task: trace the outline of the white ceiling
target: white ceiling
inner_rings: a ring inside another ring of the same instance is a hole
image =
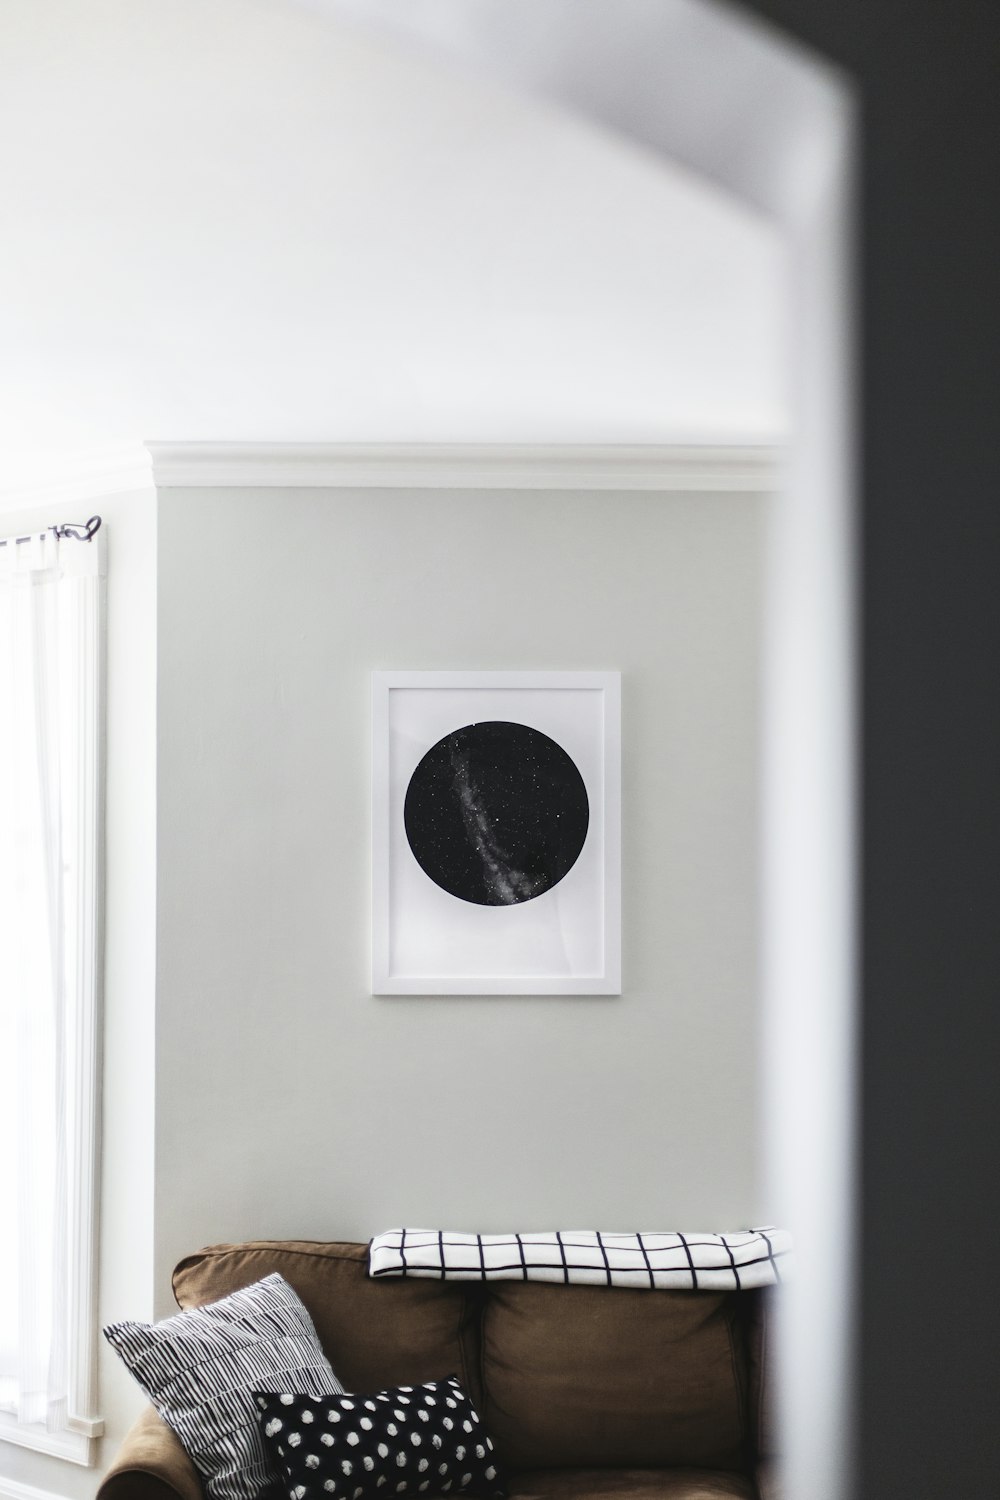
[[[0,15],[0,192],[5,209],[0,249],[0,463],[37,448],[85,448],[141,438],[442,442],[774,440],[784,429],[782,238],[763,215],[673,163],[556,107],[522,97],[319,9],[272,0],[6,0]]]

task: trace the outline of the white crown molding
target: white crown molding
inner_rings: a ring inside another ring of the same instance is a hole
[[[768,492],[777,486],[779,448],[767,445],[570,445],[210,443],[148,442],[155,488],[412,488],[700,491]]]
[[[387,444],[148,442],[75,454],[24,456],[0,469],[0,512],[88,504],[114,494],[170,488],[318,488],[627,490],[768,492],[777,488],[782,449],[774,444],[663,444],[657,445]]]
[[[76,452],[24,454],[0,464],[0,512],[87,503],[113,494],[150,490],[154,484],[151,455],[141,443]]]

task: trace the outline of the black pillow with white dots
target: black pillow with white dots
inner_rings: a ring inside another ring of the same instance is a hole
[[[402,1495],[432,1497],[457,1494],[504,1500],[507,1490],[492,1443],[473,1404],[454,1375],[445,1379],[373,1393],[321,1396],[255,1393],[263,1439],[285,1480],[289,1500],[385,1500]]]

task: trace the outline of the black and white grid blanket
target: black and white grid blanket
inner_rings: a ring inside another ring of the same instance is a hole
[[[727,1291],[749,1289],[781,1283],[790,1270],[791,1242],[788,1231],[767,1227],[724,1233],[560,1231],[482,1235],[439,1230],[393,1229],[375,1236],[370,1245],[369,1268],[370,1277],[418,1277],[466,1280],[523,1280],[652,1289]]]

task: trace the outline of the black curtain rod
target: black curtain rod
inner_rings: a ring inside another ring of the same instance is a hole
[[[69,538],[89,542],[101,527],[103,518],[95,514],[85,523],[66,523],[50,526],[45,529],[54,533],[57,538]],[[33,535],[0,539],[0,546],[5,546],[12,542],[16,545],[31,542]]]

